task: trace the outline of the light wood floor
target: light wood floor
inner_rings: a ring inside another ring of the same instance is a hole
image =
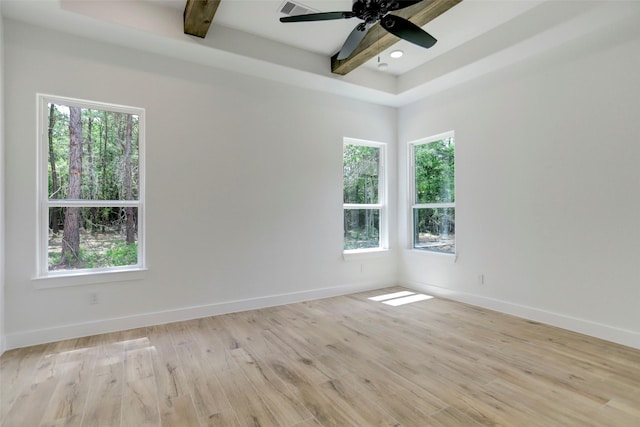
[[[83,338],[10,351],[1,356],[0,424],[9,427],[52,426],[148,426],[466,426],[489,425],[520,426],[640,426],[640,351],[506,315],[442,299],[431,299],[395,308],[366,298],[399,289],[378,291]]]

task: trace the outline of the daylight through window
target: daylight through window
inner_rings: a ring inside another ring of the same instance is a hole
[[[42,176],[40,180],[41,208],[40,250],[39,271],[41,276],[89,270],[113,270],[143,267],[143,229],[142,225],[144,202],[143,169],[144,109],[48,96],[39,96],[41,127],[39,149]]]
[[[455,253],[455,147],[453,131],[409,144],[411,156],[412,184],[412,216],[413,248],[446,253]]]
[[[344,178],[343,182],[344,240],[344,252],[378,249],[384,249],[386,245],[386,202],[385,187],[386,183],[384,170],[385,158],[385,145],[381,143],[345,139],[343,153]]]

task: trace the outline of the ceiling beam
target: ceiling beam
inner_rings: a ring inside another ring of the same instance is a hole
[[[183,15],[184,33],[187,34],[203,38],[205,37],[207,33],[221,0],[187,0]]]
[[[331,69],[333,73],[343,75],[347,74],[388,48],[397,43],[400,39],[383,29],[378,22],[370,28],[365,37],[353,53],[347,58],[343,60],[337,60],[337,52],[331,59]],[[393,14],[407,19],[420,27],[422,27],[437,17],[450,9],[463,0],[424,0],[407,8],[392,12]]]

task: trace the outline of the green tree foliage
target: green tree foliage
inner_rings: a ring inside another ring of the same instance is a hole
[[[131,116],[131,148],[130,152],[131,182],[131,200],[138,199],[138,186],[139,182],[138,163],[138,117],[123,113],[86,109],[82,108],[81,112],[82,120],[83,142],[81,200],[126,200],[127,191],[125,175],[126,161],[125,153],[126,147],[127,116]],[[55,193],[51,171],[51,164],[49,164],[49,198],[68,199],[69,183],[69,107],[57,104],[53,111],[55,118],[52,134],[52,144],[59,187]]]
[[[442,203],[455,202],[455,184],[454,177],[455,173],[454,150],[454,145],[453,138],[445,139],[415,146],[415,169],[416,173],[415,182],[415,187],[416,195],[415,199],[417,204],[428,203]]]
[[[453,137],[414,146],[415,176],[415,204],[450,203],[455,203],[455,157],[454,152],[455,148]],[[454,252],[455,223],[455,209],[451,207],[420,207],[414,209],[414,246],[445,252]]]
[[[78,155],[71,150],[71,115],[69,106],[49,104],[48,191],[49,199],[96,201],[137,200],[139,196],[139,123],[137,115],[95,109],[81,108],[81,164],[70,167]],[[137,209],[130,207],[118,207],[101,206],[76,208],[64,207],[51,207],[49,214],[50,241],[49,246],[49,268],[87,268],[117,265],[124,261],[131,261],[131,253],[137,254],[135,235],[137,220]],[[64,246],[65,241],[57,233],[58,229],[70,228],[70,222],[77,223],[80,239],[80,247],[74,259],[59,255],[58,246]],[[121,256],[124,250],[118,250],[122,236],[126,236],[126,243],[131,247],[125,250],[128,256]],[[74,190],[75,177],[69,174],[80,174],[80,190]],[[107,252],[111,253],[111,259],[103,258]],[[71,214],[79,218],[68,221]],[[101,260],[97,266],[95,260]],[[110,242],[110,246],[103,243]]]
[[[378,203],[379,189],[379,148],[376,147],[348,144],[344,148],[344,203],[357,204],[373,204]]]
[[[343,156],[344,162],[344,179],[343,200],[345,204],[379,204],[379,171],[380,149],[376,147],[350,144],[345,144]],[[344,211],[344,249],[356,249],[379,247],[379,209],[373,208],[349,208]]]

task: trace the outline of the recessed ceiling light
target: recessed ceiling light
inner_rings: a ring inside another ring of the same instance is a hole
[[[404,52],[401,50],[395,50],[391,52],[390,55],[391,58],[399,58],[403,56]]]

